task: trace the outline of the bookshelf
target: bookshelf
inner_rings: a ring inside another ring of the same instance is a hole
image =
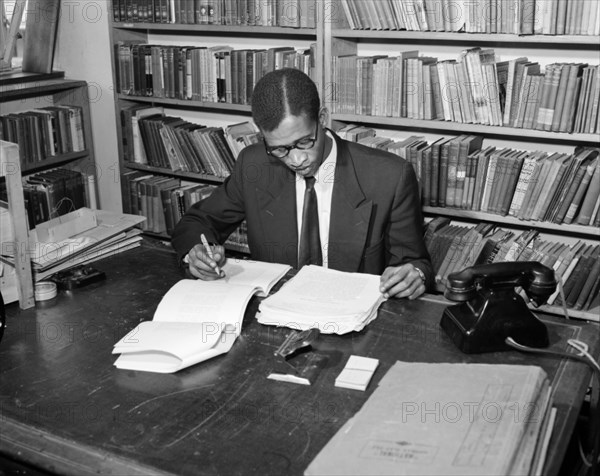
[[[246,50],[262,52],[286,47],[299,52],[311,52],[305,59],[295,59],[297,67],[308,68],[306,61],[311,61],[310,67],[311,75],[318,84],[322,82],[322,62],[315,59],[321,58],[320,32],[323,26],[317,24],[317,4],[312,0],[279,0],[240,2],[213,2],[214,9],[208,18],[199,10],[192,11],[196,2],[165,1],[160,4],[166,9],[152,17],[150,11],[143,11],[145,2],[137,2],[137,14],[133,7],[128,10],[130,2],[112,1],[112,18],[110,22],[110,35],[113,48],[113,65],[117,65],[114,78],[116,86],[124,82],[123,73],[123,49],[117,45],[141,44],[159,46],[150,53],[159,55],[162,70],[160,91],[153,90],[151,95],[142,95],[118,86],[115,100],[124,209],[132,213],[141,213],[140,185],[132,171],[151,174],[162,179],[162,184],[173,178],[180,180],[181,188],[186,189],[194,185],[217,185],[224,180],[224,176],[216,176],[205,169],[198,172],[146,163],[136,163],[127,152],[127,142],[133,137],[128,129],[130,117],[124,117],[122,111],[135,107],[161,108],[165,116],[181,118],[192,124],[221,128],[226,131],[233,125],[251,121],[248,93],[242,94],[242,86],[232,81],[232,85],[227,84],[227,94],[217,86],[217,98],[210,96],[211,87],[204,89],[196,83],[208,80],[192,66],[193,79],[186,84],[185,98],[171,93],[167,77],[171,64],[166,59],[173,49],[185,47],[191,50],[225,46],[232,49],[225,53],[228,71],[227,81],[235,76],[236,63],[231,64],[233,55]],[[247,251],[247,244],[231,241],[225,244],[229,250],[239,252]],[[165,230],[153,235],[158,238],[169,239],[168,222]],[[254,62],[252,71],[255,82],[261,75]],[[255,9],[255,16],[243,13],[242,6]],[[171,190],[172,197],[167,199],[163,193],[163,206],[176,198]],[[266,61],[264,57],[255,56],[253,61]],[[154,61],[152,70],[154,74],[159,63]],[[269,56],[267,70],[272,67],[270,61],[276,61]],[[199,63],[206,67],[204,56]],[[138,193],[138,206],[133,200]],[[184,8],[177,12],[178,4]],[[300,16],[299,11],[309,12]]]
[[[305,48],[314,43],[315,60],[313,77],[319,86],[324,103],[331,110],[331,126],[335,129],[347,124],[356,124],[377,129],[379,135],[424,135],[427,141],[469,134],[482,136],[497,147],[514,147],[520,150],[543,150],[549,152],[571,153],[576,146],[594,147],[599,145],[597,132],[556,132],[506,125],[428,119],[351,113],[335,111],[334,103],[340,85],[335,74],[334,58],[343,55],[398,55],[399,51],[419,50],[419,55],[439,56],[442,60],[456,59],[463,49],[477,47],[499,50],[500,57],[507,53],[509,57],[528,56],[532,62],[539,57],[541,63],[580,61],[597,65],[597,34],[575,33],[576,24],[569,25],[574,33],[555,35],[488,32],[418,31],[379,29],[351,29],[344,10],[344,1],[316,2],[316,21],[314,27],[306,28],[234,24],[203,24],[179,21],[168,23],[141,20],[139,10],[137,20],[133,11],[127,13],[127,2],[113,2],[114,17],[110,25],[112,44],[137,41],[143,44],[178,46],[202,46],[229,45],[233,48],[270,48],[285,45]],[[219,127],[250,119],[250,106],[232,101],[218,102],[167,97],[155,97],[119,92],[115,97],[119,138],[121,173],[125,174],[134,171],[151,173],[161,177],[180,178],[182,182],[216,184],[223,180],[208,174],[176,171],[123,160],[123,129],[121,111],[133,105],[160,106],[169,114],[185,117],[191,121]],[[598,243],[598,231],[594,227],[575,224],[557,224],[546,221],[523,220],[508,216],[425,204],[423,209],[427,220],[442,216],[473,225],[483,221],[514,230],[535,229],[566,243],[581,239],[588,243]],[[276,5],[278,0],[223,0],[213,5]],[[588,313],[578,313],[578,317],[592,315],[593,320],[598,320],[598,308]],[[295,7],[306,5],[306,0],[293,0],[286,3]],[[374,2],[359,0],[362,6],[370,4],[394,4],[403,2]],[[443,4],[435,1],[424,0],[413,4]],[[113,53],[113,63],[118,60],[119,53],[117,48]],[[558,307],[549,307],[550,311],[562,313]],[[115,71],[115,85],[119,79],[119,72]],[[580,10],[578,18],[584,18],[584,11]],[[129,196],[131,191],[124,189],[124,196]],[[358,77],[349,81],[355,85]],[[532,25],[519,26],[526,29]],[[587,27],[593,29],[591,22]]]
[[[2,116],[13,113],[18,113],[48,106],[73,106],[81,108],[81,122],[83,129],[83,142],[85,146],[82,150],[56,154],[35,162],[22,164],[22,173],[25,175],[61,165],[71,164],[75,170],[81,171],[94,177],[96,176],[96,164],[92,144],[93,144],[88,93],[88,84],[84,81],[57,78],[51,79],[42,79],[47,75],[40,75],[41,79],[35,81],[28,78],[26,82],[16,83],[10,79],[6,85],[0,77],[0,93],[2,108]]]
[[[26,180],[34,174],[46,173],[56,168],[80,175],[83,188],[79,198],[89,207],[96,208],[97,200],[97,191],[96,186],[99,170],[94,153],[87,81],[58,78],[54,74],[39,74],[37,81],[29,77],[22,82],[14,82],[9,76],[5,84],[0,78],[0,90],[4,131],[3,138],[19,144],[21,163],[21,172]],[[40,110],[45,112],[44,118],[40,120]],[[34,226],[30,213],[30,227]]]
[[[56,148],[52,154],[35,155],[31,153],[23,154],[21,149],[32,150],[25,142],[32,144],[36,141],[30,135],[37,135],[43,148],[47,137],[39,132],[40,124],[36,122],[33,127],[29,122],[24,134],[15,136],[18,146],[11,142],[2,142],[3,167],[2,174],[2,186],[6,188],[9,210],[17,242],[26,244],[28,232],[34,225],[31,221],[31,212],[28,219],[21,177],[27,179],[34,174],[50,171],[58,167],[81,174],[84,181],[85,193],[81,191],[86,205],[95,207],[97,201],[95,184],[97,176],[97,168],[94,156],[87,83],[83,81],[64,79],[62,73],[56,72],[49,74],[24,75],[9,73],[0,77],[0,93],[3,125],[7,124],[4,120],[8,116],[25,117],[33,110],[40,110],[47,107],[64,106],[77,109],[79,113],[77,122],[68,122],[69,127],[79,128],[77,151],[62,152]],[[29,256],[25,262],[24,257],[17,254],[15,261],[21,306],[29,307],[33,305],[32,274],[29,264]],[[76,140],[72,138],[67,144],[72,149]],[[52,130],[56,133],[57,129],[53,125]]]
[[[348,80],[340,68],[336,69],[337,57],[353,56],[373,58],[378,56],[397,57],[403,52],[418,51],[418,57],[434,57],[436,62],[459,60],[462,52],[476,47],[498,51],[496,61],[526,56],[530,62],[540,61],[542,74],[545,65],[557,62],[598,64],[597,52],[598,34],[590,20],[587,32],[576,31],[576,24],[568,15],[586,19],[586,11],[571,12],[566,15],[564,31],[570,34],[540,34],[550,28],[547,18],[540,15],[539,20],[547,23],[531,23],[531,34],[508,33],[512,27],[504,18],[503,29],[487,26],[488,32],[472,32],[477,26],[466,21],[459,32],[456,23],[449,28],[426,26],[418,10],[408,12],[404,9],[403,26],[394,30],[391,13],[396,14],[395,6],[403,2],[375,2],[368,0],[336,0],[323,5],[323,50],[324,54],[322,95],[330,109],[332,127],[336,130],[351,124],[376,130],[376,135],[400,141],[410,136],[422,136],[429,144],[442,137],[449,138],[464,135],[476,135],[484,137],[484,144],[521,150],[572,153],[576,146],[599,147],[599,130],[593,127],[585,132],[575,130],[570,133],[519,127],[510,123],[493,125],[471,120],[458,120],[435,117],[426,119],[401,115],[352,113],[340,106],[348,96],[344,96],[344,82]],[[427,221],[442,216],[458,223],[473,227],[484,222],[519,233],[532,229],[540,232],[541,236],[555,240],[560,243],[573,243],[580,240],[587,244],[598,245],[600,234],[597,226],[559,223],[549,221],[521,219],[511,216],[446,206],[432,206],[424,202],[423,211]],[[596,305],[587,311],[569,310],[572,316],[596,321],[600,320],[600,308]],[[443,7],[444,2],[424,1],[405,3],[403,9],[424,7],[423,13],[430,7]],[[356,83],[367,78],[377,88],[375,73],[370,69],[364,69],[353,79]],[[563,315],[562,307],[556,306],[544,306],[545,311]],[[475,7],[495,3],[482,1],[467,3]],[[353,100],[359,103],[364,97],[350,98],[350,108]],[[356,24],[357,17],[363,20],[362,29]],[[414,94],[422,94],[420,89],[414,88]],[[415,80],[425,81],[421,76],[414,76]],[[511,2],[516,6],[526,2]],[[565,2],[550,2],[555,6]],[[443,291],[443,283],[436,290]]]

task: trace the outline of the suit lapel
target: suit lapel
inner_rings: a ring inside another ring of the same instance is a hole
[[[372,201],[366,199],[360,187],[350,152],[345,142],[341,141],[337,135],[333,134],[337,147],[337,161],[335,175],[335,184],[333,190],[328,252],[330,267],[345,271],[355,271],[359,270],[366,243],[372,208]]]
[[[278,164],[268,169],[269,175],[264,188],[256,187],[256,194],[263,230],[268,230],[269,235],[264,237],[263,245],[266,252],[276,260],[297,267],[297,258],[298,236],[296,214],[295,175],[283,165]]]

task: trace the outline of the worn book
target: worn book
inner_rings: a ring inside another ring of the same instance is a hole
[[[266,296],[272,288],[290,269],[289,265],[240,260],[229,260],[222,269],[225,275],[223,279],[212,281],[185,279],[178,281],[162,298],[155,312],[153,320],[142,322],[115,344],[113,354],[121,354],[114,363],[117,368],[164,373],[172,373],[229,351],[240,334],[245,311],[250,298],[255,295]]]
[[[529,474],[530,469],[541,466],[539,460],[543,451],[545,421],[550,413],[547,409],[552,406],[548,376],[540,366],[506,365],[396,362],[382,379],[378,386],[360,410],[342,426],[305,470],[305,475],[476,475]]]
[[[596,204],[598,201],[600,194],[600,160],[598,160],[588,188],[582,202],[579,214],[577,218],[577,224],[584,225],[592,225],[592,218],[595,208],[597,214]]]

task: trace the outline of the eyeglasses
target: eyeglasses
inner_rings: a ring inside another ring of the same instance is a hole
[[[288,146],[283,145],[279,146],[268,146],[263,136],[263,140],[267,154],[274,157],[280,159],[284,158],[288,155],[291,150],[295,149],[304,150],[311,149],[315,144],[318,138],[318,129],[319,123],[317,122],[314,138],[304,138],[300,139],[293,144]]]

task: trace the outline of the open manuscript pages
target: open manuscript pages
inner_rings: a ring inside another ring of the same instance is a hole
[[[263,324],[289,327],[304,330],[317,327],[321,333],[344,334],[353,331],[360,331],[377,316],[377,309],[385,299],[379,290],[380,277],[375,275],[344,272],[311,265],[303,268],[275,294],[262,301],[259,307],[258,321]]]
[[[267,295],[274,284],[287,273],[290,267],[286,265],[240,260],[229,260],[223,268],[226,278],[215,281],[184,279],[176,283],[165,295],[159,304],[152,320],[141,323],[119,341],[114,347],[113,352],[122,354],[114,363],[117,368],[166,373],[174,372],[229,351],[240,333],[245,310],[252,295]]]

